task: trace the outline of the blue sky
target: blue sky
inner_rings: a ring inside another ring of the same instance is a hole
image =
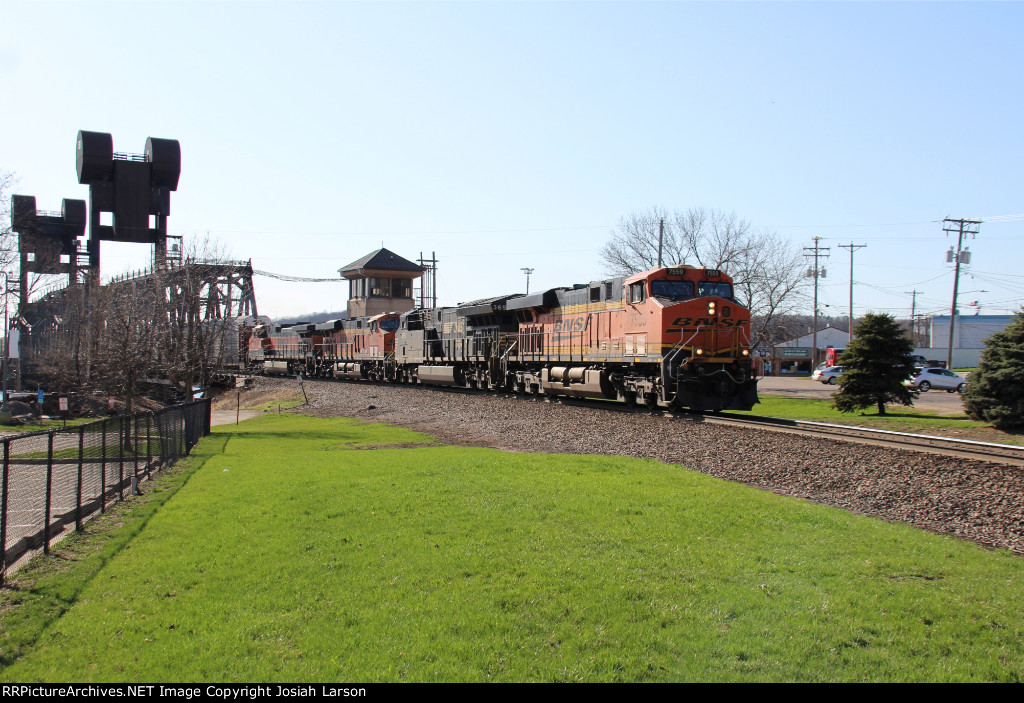
[[[234,258],[252,259],[255,268],[293,276],[334,277],[338,268],[382,245],[410,259],[436,251],[442,304],[524,290],[522,267],[533,267],[531,289],[582,282],[603,276],[598,252],[621,217],[639,209],[705,207],[729,211],[806,247],[816,235],[832,250],[820,295],[825,310],[845,315],[849,291],[849,254],[839,243],[868,244],[855,254],[855,309],[910,314],[910,290],[918,290],[918,312],[948,314],[953,286],[942,217],[996,217],[1024,213],[1022,111],[1024,3],[571,2],[57,3],[0,2],[0,167],[20,175],[19,193],[35,195],[40,209],[59,209],[62,197],[88,198],[75,176],[74,142],[78,129],[111,132],[117,151],[142,152],[147,136],[179,139],[183,162],[179,190],[172,195],[171,232],[216,239]],[[1024,216],[983,223],[961,290],[986,313],[1010,312],[1024,304]],[[285,283],[259,276],[256,283],[260,312],[274,316],[343,308],[347,285]],[[143,246],[104,244],[104,275],[139,265],[149,257]]]

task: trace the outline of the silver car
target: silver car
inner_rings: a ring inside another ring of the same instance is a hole
[[[825,384],[836,385],[838,376],[844,371],[844,367],[840,366],[825,366],[816,368],[812,374],[811,378]]]
[[[923,368],[919,367],[914,369],[912,377],[906,381],[905,385],[920,391],[925,392],[933,388],[945,390],[950,393],[962,392],[966,385],[966,379],[952,371],[945,369],[927,367]]]

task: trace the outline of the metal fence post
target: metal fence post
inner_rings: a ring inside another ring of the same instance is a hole
[[[82,531],[82,489],[83,475],[84,453],[84,435],[85,425],[79,425],[78,461],[76,491],[76,510],[75,515],[76,531]]]
[[[2,554],[0,554],[0,585],[3,585],[6,575],[6,570],[7,562],[6,555],[8,511],[9,471],[10,449],[10,441],[3,441],[2,493],[2,505],[0,505],[0,548],[2,548]]]
[[[154,422],[157,441],[157,452],[159,459],[160,471],[167,465],[167,459],[164,444],[164,435],[163,428],[165,424],[164,419],[166,415],[166,410],[162,410],[154,413]]]
[[[101,431],[102,435],[101,440],[101,482],[100,509],[101,513],[105,513],[106,495],[106,475],[107,453],[107,435],[109,419],[104,419],[102,424]]]
[[[119,500],[123,500],[124,472],[124,416],[118,416],[118,448],[119,470],[119,479],[118,484]]]
[[[151,444],[152,438],[151,422],[152,418],[152,413],[148,413],[146,416],[146,439],[147,451],[146,468],[147,478],[151,478],[152,454],[152,448]]]
[[[137,484],[139,471],[138,460],[138,416],[128,418],[132,428],[132,450],[134,462],[134,468],[133,475],[135,482],[133,485],[133,493]]]
[[[46,472],[45,506],[44,515],[44,553],[49,555],[50,527],[50,520],[52,493],[53,446],[55,430],[51,430],[48,434],[47,465]]]

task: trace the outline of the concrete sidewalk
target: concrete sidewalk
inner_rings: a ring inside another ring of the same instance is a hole
[[[211,425],[215,426],[219,425],[236,424],[236,416],[238,421],[242,421],[256,417],[265,413],[258,410],[243,409],[239,410],[232,409],[228,410],[215,410],[211,411]]]

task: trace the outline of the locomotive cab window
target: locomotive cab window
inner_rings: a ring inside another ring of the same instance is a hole
[[[708,281],[703,281],[698,284],[698,295],[702,297],[711,296],[720,297],[728,299],[733,299],[733,290],[731,284],[727,283]]]
[[[691,281],[680,281],[658,280],[651,283],[651,295],[654,297],[667,299],[673,301],[678,301],[694,297],[694,283]]]
[[[643,302],[645,298],[645,281],[640,281],[629,285],[628,290],[628,302],[634,304]]]

